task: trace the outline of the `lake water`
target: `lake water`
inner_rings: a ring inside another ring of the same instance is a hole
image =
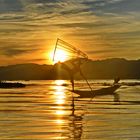
[[[119,100],[116,103],[114,100],[114,96],[110,95],[98,97],[93,98],[92,100],[87,98],[77,98],[77,95],[70,92],[71,86],[69,82],[59,80],[55,81],[22,81],[28,85],[26,88],[12,89],[0,89],[0,140],[66,140],[119,140],[117,139],[124,140],[140,140],[140,86],[130,86],[124,85],[119,88],[116,92]],[[90,82],[94,90],[95,89],[104,87],[104,82],[109,83],[113,81],[99,80],[94,80]],[[76,81],[76,89],[89,89],[87,85],[84,81]],[[72,104],[72,96],[75,96],[74,107]],[[132,81],[128,80],[122,82],[135,82],[135,80]]]

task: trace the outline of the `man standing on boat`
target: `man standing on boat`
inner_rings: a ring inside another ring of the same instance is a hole
[[[61,54],[67,56],[65,58],[65,62],[59,62],[57,61],[63,69],[67,71],[69,75],[70,80],[72,85],[72,89],[74,92],[74,78],[75,74],[79,72],[81,76],[85,79],[84,75],[83,75],[80,67],[83,62],[88,59],[88,56],[83,52],[78,49],[77,49],[72,45],[58,38],[57,39],[53,55],[53,61],[57,60],[61,61],[60,57],[62,56],[60,55]],[[58,52],[62,52],[60,54]]]
[[[65,63],[58,62],[61,63],[63,69],[64,69],[68,72],[71,84],[72,84],[72,91],[74,91],[74,81],[75,75],[79,72],[82,77],[83,75],[81,69],[81,63],[82,65],[81,59],[75,59],[77,60],[72,60],[71,62],[72,66],[71,67]]]

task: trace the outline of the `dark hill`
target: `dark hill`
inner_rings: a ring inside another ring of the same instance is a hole
[[[118,76],[119,77],[122,79],[140,79],[140,60],[129,60],[123,59],[116,58],[112,59],[100,60],[96,61],[88,60],[87,62],[82,65],[82,70],[86,77],[90,79],[113,79],[113,78]],[[60,68],[59,64],[54,66],[50,65],[41,65],[35,64],[29,63],[31,64],[24,64],[12,65],[8,66],[0,67],[0,80],[38,80],[57,79],[67,79],[69,78],[67,72],[61,68]],[[78,79],[82,78],[77,74],[76,77]]]
[[[123,59],[113,58],[115,59],[110,59],[98,61],[91,61],[83,65],[82,69],[85,74],[87,73],[87,77],[89,78],[91,77],[97,79],[112,79],[112,78],[117,76],[121,78],[122,79],[140,79],[140,60],[130,60],[130,61]]]
[[[49,78],[49,77],[48,73],[52,67],[53,66],[48,65],[44,65],[32,64],[20,64],[16,65],[12,65],[5,67],[0,67],[0,79],[3,80],[38,80],[43,79],[41,80],[45,79]]]

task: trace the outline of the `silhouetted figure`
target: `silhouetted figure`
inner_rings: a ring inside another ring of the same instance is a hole
[[[74,77],[76,73],[77,75],[78,71],[81,75],[82,77],[83,75],[80,67],[82,63],[80,59],[78,60],[74,60],[71,62],[72,66],[73,67],[71,67],[64,63],[60,63],[62,64],[62,68],[66,70],[68,72],[70,79],[70,81],[72,85],[72,91],[74,91]]]
[[[121,80],[120,79],[119,77],[115,77],[114,80],[114,84],[119,84],[117,83]]]

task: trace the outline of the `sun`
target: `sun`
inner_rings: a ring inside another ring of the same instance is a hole
[[[59,62],[63,62],[67,60],[67,52],[63,50],[57,50],[54,57],[54,61],[55,63]]]
[[[55,53],[55,55],[53,51],[50,52],[49,56],[49,60],[53,63],[56,64],[54,63],[62,62],[66,61],[68,58],[68,53],[64,50],[62,50],[58,49]],[[52,62],[52,61],[53,61],[54,62]]]

